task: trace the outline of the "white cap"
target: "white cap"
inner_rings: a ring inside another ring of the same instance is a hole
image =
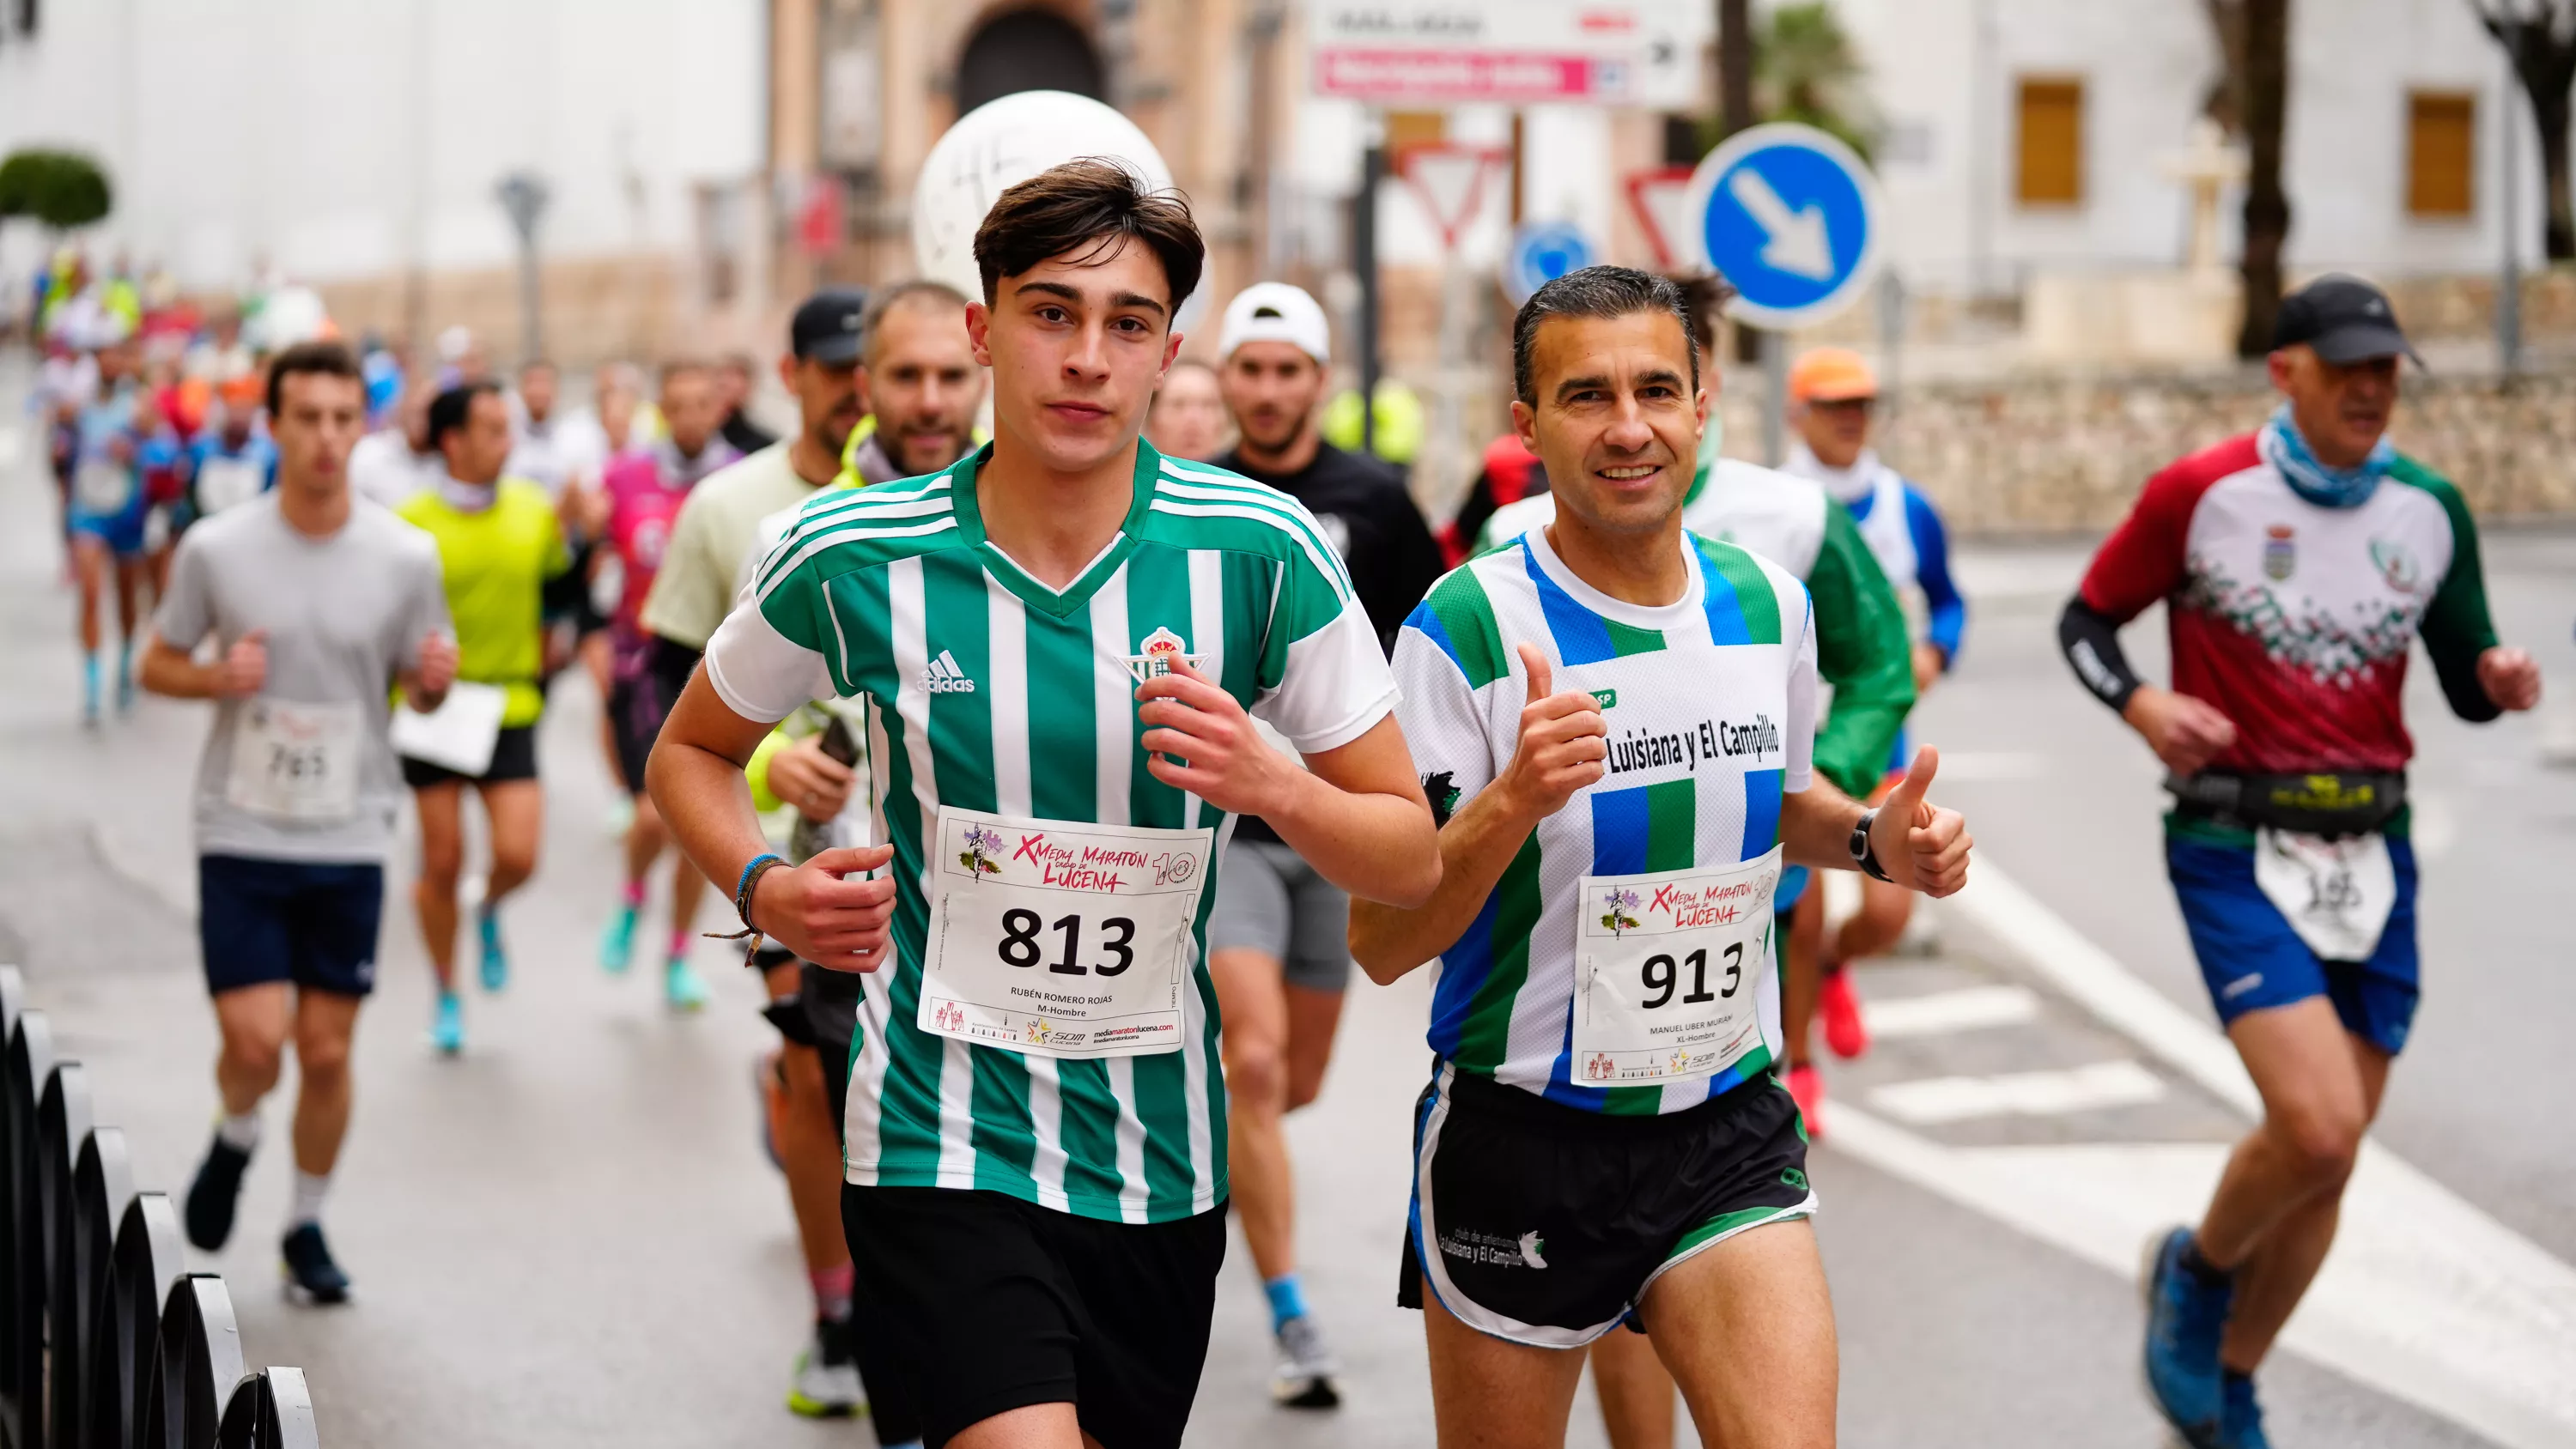
[[[1315,299],[1301,288],[1282,282],[1257,282],[1235,295],[1224,312],[1218,348],[1219,360],[1229,357],[1245,342],[1280,341],[1296,346],[1321,366],[1329,365],[1329,329],[1325,314]]]

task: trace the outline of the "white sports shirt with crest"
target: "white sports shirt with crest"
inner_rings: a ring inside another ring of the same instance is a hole
[[[846,1174],[851,1183],[994,1190],[1086,1218],[1162,1222],[1208,1211],[1226,1196],[1226,1116],[1215,993],[1203,960],[1212,881],[1197,905],[1181,1050],[1092,1061],[1032,1055],[926,1034],[915,1025],[928,920],[925,843],[942,805],[1034,819],[1220,830],[1226,814],[1153,778],[1139,743],[1136,660],[1176,650],[1306,754],[1349,744],[1392,712],[1396,686],[1340,561],[1304,508],[1285,494],[1218,468],[1165,458],[1140,441],[1130,509],[1112,543],[1062,592],[1036,581],[987,540],[974,486],[990,445],[939,474],[816,496],[764,562],[705,653],[710,683],[745,718],[774,722],[812,698],[861,698],[867,705],[873,828],[894,847],[896,961],[865,980],[846,1121]]]

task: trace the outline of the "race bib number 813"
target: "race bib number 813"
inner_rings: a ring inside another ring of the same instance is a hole
[[[1213,832],[1020,819],[943,807],[933,848],[929,929],[916,1025],[928,1033],[1025,1053],[1061,1057],[1102,1057],[1178,1050],[1194,923],[1211,864]]]

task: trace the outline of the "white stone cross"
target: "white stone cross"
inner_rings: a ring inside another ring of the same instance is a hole
[[[2196,274],[2221,270],[2219,232],[2221,195],[2225,187],[2242,181],[2248,168],[2244,152],[2226,143],[2223,128],[2213,119],[2204,115],[2193,122],[2188,146],[2182,151],[2165,153],[2158,165],[2163,175],[2190,187],[2194,214],[2187,267]]]

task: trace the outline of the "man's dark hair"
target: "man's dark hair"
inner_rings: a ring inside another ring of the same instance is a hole
[[[345,343],[335,340],[315,340],[291,345],[271,359],[266,385],[266,408],[273,419],[281,411],[284,379],[291,374],[325,375],[344,378],[357,383],[364,393],[365,381],[358,359]]]
[[[1713,353],[1718,343],[1718,325],[1724,314],[1724,307],[1738,295],[1737,290],[1720,275],[1709,272],[1675,279],[1682,290],[1690,312],[1693,341],[1699,350]]]
[[[441,452],[445,435],[464,427],[469,419],[474,399],[480,395],[500,396],[500,386],[489,379],[457,384],[438,393],[429,404],[426,421],[427,448],[432,452]]]
[[[1513,326],[1513,367],[1515,395],[1522,403],[1536,405],[1532,374],[1534,341],[1541,325],[1554,317],[1614,319],[1639,313],[1662,313],[1671,316],[1688,339],[1694,332],[1693,321],[1682,288],[1668,278],[1629,267],[1598,265],[1567,273],[1541,286],[1519,309]],[[1695,393],[1700,383],[1698,360],[1695,351],[1690,360],[1690,382]]]
[[[917,277],[898,281],[880,288],[870,299],[862,319],[863,359],[872,362],[875,356],[881,326],[885,319],[900,308],[934,306],[952,308],[960,315],[970,299],[951,285],[933,278]]]
[[[1004,190],[981,223],[972,242],[986,305],[994,304],[999,278],[1023,273],[1051,258],[1072,254],[1078,266],[1107,260],[1133,239],[1152,249],[1167,276],[1173,314],[1198,285],[1204,267],[1205,247],[1185,198],[1173,191],[1153,192],[1144,178],[1119,160],[1087,156],[1061,164]]]

